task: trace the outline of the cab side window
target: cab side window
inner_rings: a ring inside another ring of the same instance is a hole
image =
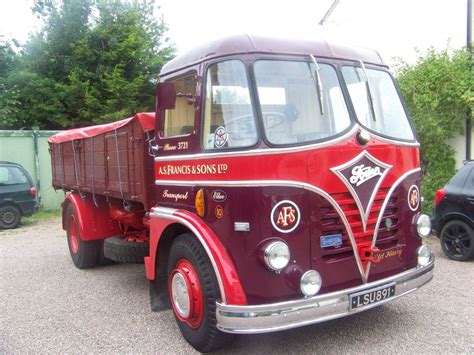
[[[208,69],[206,79],[206,90],[202,144],[205,149],[236,148],[254,146],[257,142],[258,138],[254,114],[251,101],[245,66],[240,60],[229,60],[211,65]]]
[[[194,130],[195,114],[194,102],[196,91],[196,80],[194,75],[189,75],[191,76],[182,77],[172,81],[174,82],[177,94],[175,109],[165,111],[163,126],[163,137],[170,137],[190,134]]]

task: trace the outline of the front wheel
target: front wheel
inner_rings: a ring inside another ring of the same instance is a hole
[[[459,261],[466,261],[474,257],[474,231],[468,224],[463,221],[458,220],[454,220],[447,223],[442,229],[440,233],[440,239],[442,250],[449,259]]]
[[[176,238],[171,247],[168,266],[168,280],[170,299],[177,323],[184,338],[196,349],[201,352],[209,352],[221,348],[231,341],[234,336],[218,331],[216,323],[216,301],[219,296],[219,290],[213,269],[204,249],[192,234],[182,234]]]

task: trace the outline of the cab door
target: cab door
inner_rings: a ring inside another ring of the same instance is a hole
[[[167,164],[162,163],[157,167],[155,162],[155,178],[157,182],[157,202],[161,205],[175,208],[194,209],[195,188],[191,185],[179,186],[169,183],[160,183],[160,180],[168,180],[169,175],[174,175],[174,180],[186,179],[189,170],[186,164],[178,164],[178,168],[169,170],[170,174],[157,174],[158,168],[160,172],[169,164],[174,166],[175,162],[181,162],[180,155],[186,155],[196,153],[199,148],[199,125],[200,119],[199,96],[200,85],[196,71],[188,71],[171,78],[166,78],[165,82],[173,82],[176,93],[176,101],[173,109],[157,110],[157,127],[153,151],[156,159],[165,159]]]

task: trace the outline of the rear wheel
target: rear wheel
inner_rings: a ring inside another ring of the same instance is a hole
[[[460,220],[454,220],[447,223],[442,229],[440,235],[441,246],[443,251],[448,258],[458,261],[465,261],[474,257],[474,231],[468,224]]]
[[[69,203],[66,210],[66,225],[68,245],[71,257],[76,267],[80,269],[84,269],[91,268],[98,265],[99,261],[99,252],[101,252],[100,244],[103,241],[85,241],[81,239],[78,222],[77,215],[73,205]]]
[[[0,229],[11,229],[16,228],[19,224],[21,220],[21,213],[19,209],[17,207],[13,206],[5,206],[0,208]]]
[[[229,334],[220,332],[217,328],[216,315],[216,301],[219,296],[219,290],[213,269],[204,249],[192,234],[182,234],[176,238],[171,247],[168,266],[168,281],[171,304],[180,330],[185,339],[197,350],[203,352],[209,352],[221,348],[231,341],[233,336]]]

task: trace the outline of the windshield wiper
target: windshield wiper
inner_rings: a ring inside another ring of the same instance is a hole
[[[312,73],[313,80],[316,84],[316,88],[317,90],[321,116],[322,115],[324,115],[323,102],[323,89],[321,80],[319,72],[320,68],[315,58],[312,54],[309,55],[311,60],[315,65],[316,67],[316,81]]]
[[[364,64],[362,60],[359,60],[359,62],[364,73],[365,77],[366,89],[369,107],[370,107],[371,113],[374,121],[376,121],[376,115],[375,111],[374,100],[371,92],[369,78]]]

